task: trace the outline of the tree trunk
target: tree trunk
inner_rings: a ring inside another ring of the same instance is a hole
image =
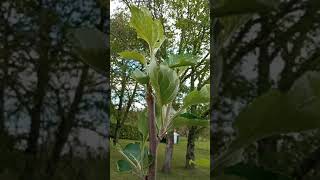
[[[120,134],[121,123],[120,120],[117,119],[117,120],[114,133],[113,138],[113,145],[115,145],[119,142],[118,141]]]
[[[301,163],[295,169],[293,173],[293,177],[297,179],[295,180],[303,180],[303,177],[309,172],[313,169],[314,169],[319,166],[320,166],[320,147],[319,147],[314,151],[310,154],[310,155],[303,159]]]
[[[196,132],[197,128],[196,126],[192,126],[189,130],[188,137],[187,148],[186,157],[186,161],[185,168],[191,169],[195,167],[194,164],[195,163],[190,162],[191,160],[194,161],[195,159],[195,154],[194,152],[195,148],[195,144]]]
[[[57,131],[56,134],[55,142],[53,147],[52,154],[49,161],[48,161],[46,173],[47,177],[47,179],[52,179],[54,176],[59,161],[60,155],[62,151],[64,146],[68,139],[70,133],[75,124],[75,117],[78,110],[78,106],[82,98],[84,89],[84,84],[87,77],[89,69],[88,66],[84,67],[81,76],[80,81],[76,90],[73,102],[72,103],[69,111],[67,115],[62,114],[62,119],[61,123],[60,123]]]
[[[24,171],[18,179],[24,180],[35,179],[35,171],[36,157],[38,150],[38,141],[40,133],[41,116],[44,98],[45,98],[47,86],[49,81],[49,77],[50,61],[48,55],[50,44],[49,34],[51,29],[51,22],[47,20],[48,15],[46,11],[39,4],[40,12],[40,27],[39,34],[40,40],[38,46],[39,60],[39,64],[37,68],[37,86],[34,94],[33,101],[33,106],[30,113],[31,119],[31,123],[27,141],[27,147],[25,151],[27,158]]]
[[[157,148],[158,144],[157,135],[156,123],[155,108],[155,103],[154,98],[152,92],[152,88],[150,84],[148,84],[147,87],[147,92],[146,99],[148,110],[148,117],[149,137],[149,147],[150,155],[151,155],[153,159],[149,167],[149,170],[147,179],[150,180],[156,180],[157,160]]]
[[[263,45],[262,44],[259,48],[258,67],[258,80],[257,84],[258,88],[258,96],[260,96],[267,92],[270,88],[271,87],[270,80],[269,75],[270,77],[270,63],[271,63],[269,55],[267,46]],[[274,159],[270,158],[268,158],[268,154],[272,152],[276,152],[277,148],[277,139],[271,137],[267,137],[258,141],[258,147],[257,151],[258,155],[258,161],[260,166],[271,167],[274,162]],[[263,28],[266,28],[265,24]]]
[[[165,154],[165,160],[164,164],[162,168],[162,171],[165,173],[169,173],[171,172],[172,162],[173,153],[174,145],[174,133],[172,132],[168,132],[167,136],[167,140]]]
[[[5,91],[7,84],[8,69],[9,53],[7,40],[5,40],[3,50],[4,52],[2,57],[4,62],[3,63],[3,69],[2,67],[3,74],[3,78],[1,79],[0,88],[0,133],[5,133]],[[5,33],[5,37],[7,37],[7,30]]]
[[[114,134],[113,144],[116,145],[118,142],[118,140],[120,136],[120,130],[123,126],[128,116],[128,114],[134,100],[134,97],[136,93],[138,85],[138,83],[136,82],[132,95],[130,96],[127,104],[126,109],[123,115],[118,118],[121,120],[117,120],[117,121]]]
[[[195,160],[195,151],[194,153],[195,147],[195,141],[196,131],[197,127],[196,126],[192,126],[189,130],[188,137],[187,147],[186,158],[185,167],[189,169],[195,168],[194,167],[194,163],[190,162],[190,160]],[[192,92],[195,88],[195,78],[194,71],[195,73],[195,68],[192,68],[192,71],[193,75],[191,76],[190,89]],[[191,107],[191,113],[195,113],[196,109],[196,106],[194,105],[192,106]]]

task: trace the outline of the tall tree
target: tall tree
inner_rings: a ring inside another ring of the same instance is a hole
[[[226,42],[218,47],[215,52],[221,56],[223,64],[221,71],[223,72],[219,90],[219,96],[214,108],[216,114],[215,121],[222,129],[226,128],[228,121],[232,122],[239,112],[237,109],[236,104],[243,108],[258,96],[265,93],[271,88],[276,88],[283,92],[287,92],[292,87],[293,83],[307,71],[319,69],[318,58],[318,42],[315,37],[319,34],[317,29],[319,28],[315,19],[318,15],[314,14],[319,10],[319,4],[315,1],[298,1],[293,0],[279,2],[277,8],[272,10],[265,8],[265,10],[254,9],[242,9],[243,6],[236,6],[232,3],[224,3],[218,2],[212,3],[212,16],[213,22],[219,22],[222,30],[218,38],[219,42]],[[274,169],[280,160],[276,161],[270,157],[270,153],[277,153],[277,142],[283,137],[279,136],[274,136],[262,140],[258,142],[257,153],[258,165]],[[215,141],[224,140],[223,136],[215,136]],[[275,66],[282,66],[283,63],[283,68],[276,70]],[[214,152],[221,152],[222,146]],[[215,23],[211,28],[218,28]],[[301,14],[297,13],[299,11],[305,12]],[[230,15],[226,17],[219,17],[222,16]],[[308,52],[307,55],[303,52]],[[240,13],[247,13],[244,15]]]
[[[15,173],[19,175],[21,179],[41,179],[47,169],[39,165],[48,163],[43,159],[57,159],[51,166],[55,166],[62,155],[67,148],[72,136],[76,136],[75,132],[85,128],[91,131],[97,132],[97,136],[105,136],[98,129],[105,125],[106,112],[104,98],[107,80],[80,62],[78,57],[72,51],[73,46],[69,41],[68,34],[72,27],[78,27],[87,24],[93,26],[107,23],[101,12],[100,5],[95,2],[87,2],[87,9],[82,9],[78,2],[63,1],[55,2],[31,1],[26,2],[16,1],[1,1],[1,14],[4,18],[1,34],[1,39],[5,34],[8,43],[7,49],[2,49],[6,45],[6,41],[1,41],[1,57],[5,64],[1,63],[1,74],[6,76],[5,90],[1,96],[1,104],[7,104],[6,108],[0,108],[6,122],[4,129],[15,138],[16,151],[23,149],[26,163],[21,159],[23,172]],[[53,136],[63,128],[67,133],[60,133],[65,139]],[[74,148],[80,148],[80,144],[73,143]],[[26,148],[20,145],[26,141]],[[56,178],[53,170],[51,178]],[[63,162],[71,164],[73,160]],[[65,173],[66,170],[58,173]],[[88,119],[88,114],[92,115]],[[36,172],[38,169],[41,173]]]

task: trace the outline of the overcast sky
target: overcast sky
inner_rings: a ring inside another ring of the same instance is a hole
[[[112,17],[115,13],[117,8],[118,9],[120,7],[124,6],[124,4],[119,0],[111,0],[110,5],[110,11],[111,9],[110,13]]]

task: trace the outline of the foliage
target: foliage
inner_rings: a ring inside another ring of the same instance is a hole
[[[174,158],[173,159],[172,170],[170,174],[166,174],[159,172],[156,179],[163,180],[161,179],[168,180],[185,180],[204,179],[208,179],[210,175],[210,168],[206,162],[202,162],[204,166],[201,165],[197,168],[191,171],[187,169],[182,168],[185,162],[185,148],[187,145],[187,139],[184,137],[180,137],[179,143],[174,146],[173,154]],[[118,160],[123,158],[123,157],[116,148],[111,148],[111,156],[110,163],[112,166],[110,167],[111,171],[110,179],[115,180],[122,180],[127,179],[138,180],[138,176],[134,176],[129,172],[124,172],[120,173],[116,165]],[[196,144],[195,151],[198,155],[199,160],[209,159],[208,158],[210,155],[210,141],[196,141],[195,144]],[[165,152],[166,144],[160,143],[158,149],[158,163],[161,164],[164,162],[165,156]],[[119,141],[120,145],[124,147],[126,144],[135,143],[135,141],[129,140],[123,140]],[[158,169],[159,170],[161,169],[161,165]]]
[[[214,57],[217,64],[222,63],[224,67],[220,66],[221,76],[223,83],[214,89],[218,89],[221,97],[215,110],[229,112],[235,110],[231,106],[239,102],[245,105],[250,103],[228,120],[235,118],[233,125],[236,135],[227,146],[227,150],[213,160],[213,172],[218,174],[231,167],[233,172],[225,171],[226,175],[232,174],[235,179],[255,179],[262,179],[261,173],[282,175],[268,169],[260,169],[248,164],[233,165],[238,162],[248,160],[243,157],[243,150],[249,145],[259,144],[260,140],[275,135],[282,140],[291,132],[300,137],[303,133],[315,138],[309,130],[319,130],[318,95],[319,82],[318,73],[307,71],[314,70],[319,70],[319,51],[317,43],[304,36],[310,34],[319,34],[314,31],[305,30],[307,24],[315,28],[317,23],[314,17],[314,9],[320,9],[315,1],[259,1],[251,0],[238,2],[230,0],[220,1],[220,6],[214,7],[212,16],[214,32],[221,33],[215,39]],[[255,71],[257,78],[250,79],[239,73],[246,58],[255,53],[257,67]],[[271,56],[278,53],[285,64],[283,69],[279,75],[279,79],[269,77],[272,73],[271,64],[279,57]],[[297,151],[287,147],[291,153],[296,151],[294,156],[288,157],[289,161],[283,166],[285,173],[290,172],[291,168],[296,168],[289,163],[302,159],[302,152],[306,153],[311,150]],[[286,19],[287,15],[293,14],[301,9],[311,13],[295,22]],[[262,27],[260,32],[251,37],[247,37],[251,28],[258,24]],[[285,54],[288,45],[294,42],[292,53]],[[268,155],[269,159],[279,160],[279,156],[283,161],[282,152],[273,157]],[[299,32],[303,34],[297,38],[290,35]],[[304,57],[303,52],[309,52],[310,56]],[[287,23],[294,23],[290,28],[286,27]],[[274,169],[276,162],[268,167]],[[256,177],[248,177],[251,172]],[[259,49],[258,55],[253,49]],[[259,166],[266,166],[259,161]],[[270,179],[282,178],[274,176]],[[265,47],[271,47],[264,52]],[[224,137],[214,137],[219,140]],[[270,91],[270,87],[277,88]],[[223,120],[219,116],[221,125]],[[254,159],[259,160],[260,156]],[[277,22],[277,26],[272,25]],[[299,63],[294,62],[299,59]],[[277,6],[281,2],[281,6]],[[239,88],[243,88],[240,92]],[[266,152],[269,154],[274,152]]]
[[[179,86],[180,82],[179,77],[175,68],[186,66],[194,65],[193,61],[187,55],[171,56],[169,60],[162,62],[156,59],[156,54],[165,39],[162,25],[159,20],[154,20],[148,10],[144,8],[139,9],[139,8],[132,6],[131,9],[131,19],[130,24],[136,31],[139,38],[141,38],[147,42],[149,46],[150,58],[147,62],[141,61],[141,55],[139,60],[145,67],[145,72],[139,71],[134,72],[133,76],[139,83],[144,84],[149,88],[150,84],[155,95],[156,107],[157,131],[157,136],[161,139],[172,126],[176,118],[192,104],[206,103],[209,102],[209,84],[199,91],[192,92],[192,94],[187,96],[186,104],[180,109],[176,111],[172,108],[172,103],[175,99],[179,90]],[[144,159],[150,159],[148,153],[142,153],[146,148],[147,131],[148,127],[147,124],[152,122],[146,122],[147,116],[142,116],[139,120],[138,127],[143,136],[142,142],[139,145],[138,151],[140,151],[141,156],[141,161],[137,160],[134,161],[130,160],[130,155],[121,152],[127,162],[120,160],[118,164],[118,171],[130,171],[134,169],[136,174],[143,179],[148,173],[145,169]],[[133,59],[137,60],[137,53],[120,53],[121,56],[127,59]],[[193,121],[197,123],[194,118],[184,117],[184,122]],[[125,151],[125,149],[119,148],[120,152]],[[129,163],[131,168],[126,168]],[[153,144],[158,142],[149,142]],[[198,97],[200,100],[196,101]],[[148,111],[152,111],[149,108]],[[149,133],[149,139],[150,137],[150,131]]]
[[[76,54],[80,57],[82,61],[89,65],[93,68],[98,72],[102,74],[106,75],[106,66],[107,68],[106,59],[107,53],[106,38],[105,34],[100,31],[96,29],[88,28],[78,28],[80,29],[75,29],[71,31],[71,38],[70,38],[74,45],[74,50]]]
[[[120,129],[119,136],[120,134],[119,138],[122,139],[138,140],[142,138],[142,137],[137,127],[129,125],[125,125]],[[112,123],[110,123],[110,134],[114,134],[114,132],[116,124]]]
[[[282,93],[276,90],[271,90],[265,94],[257,98],[239,114],[234,124],[234,126],[238,133],[236,137],[229,146],[227,151],[222,156],[217,158],[215,167],[215,171],[218,171],[227,166],[230,166],[228,159],[238,156],[241,156],[240,150],[251,143],[268,136],[276,134],[285,133],[298,132],[320,128],[320,121],[319,123],[320,114],[318,110],[320,95],[320,74],[315,72],[308,72],[297,81],[287,93]],[[239,160],[232,159],[232,163],[236,163]]]

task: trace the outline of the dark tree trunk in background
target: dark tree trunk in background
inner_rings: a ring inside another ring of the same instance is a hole
[[[194,163],[190,162],[190,160],[195,160],[195,142],[197,130],[197,128],[196,126],[192,126],[189,130],[187,142],[187,146],[186,157],[185,167],[191,169],[189,168],[194,168]],[[195,77],[194,73],[196,72],[194,68],[193,67],[192,72],[193,73],[191,76],[190,89],[192,92],[195,88]],[[195,113],[196,109],[196,106],[191,106],[191,113]]]
[[[117,112],[118,110],[116,118],[116,125],[115,129],[114,134],[113,144],[116,145],[118,141],[119,133],[121,127],[121,123],[122,119],[121,120],[122,115],[121,114],[123,106],[123,102],[125,90],[125,88],[127,81],[127,77],[125,75],[125,69],[122,76],[123,77],[125,77],[122,80],[121,85],[121,89],[119,98],[119,102]]]
[[[27,155],[27,158],[24,171],[19,178],[22,180],[26,180],[35,179],[35,169],[34,165],[36,164],[36,157],[38,150],[38,141],[40,133],[41,117],[43,103],[46,93],[49,80],[49,71],[51,62],[49,58],[50,39],[49,34],[51,30],[51,23],[48,19],[48,12],[45,12],[40,2],[39,9],[40,9],[39,16],[40,25],[39,34],[40,39],[38,44],[39,62],[37,69],[37,84],[34,97],[33,98],[33,106],[30,113],[31,119],[31,123],[27,141],[27,147],[25,151]]]
[[[7,39],[5,38],[5,40],[3,43],[3,54],[0,58],[2,58],[4,62],[2,63],[1,63],[3,67],[1,67],[3,72],[1,81],[0,86],[0,134],[5,132],[5,91],[7,84],[8,67],[9,55],[9,49]],[[4,35],[4,37],[6,37],[8,36],[6,31]],[[5,28],[8,29],[10,28]]]
[[[166,140],[167,139],[166,147],[165,152],[165,160],[164,164],[162,168],[162,171],[165,173],[169,173],[171,172],[172,162],[173,153],[174,145],[174,132],[172,131],[170,132],[168,132],[167,136]]]
[[[194,163],[190,162],[190,160],[194,161],[195,159],[195,143],[197,128],[196,126],[192,126],[189,130],[188,137],[187,147],[186,158],[186,163],[185,167],[189,169],[195,168]]]
[[[317,167],[320,167],[320,147],[319,147],[308,156],[304,159],[302,161],[295,169],[293,173],[293,177],[297,179],[295,180],[303,180],[303,177],[305,177],[305,175],[313,169]]]
[[[150,165],[147,179],[150,180],[154,180],[156,179],[157,161],[157,148],[158,144],[157,135],[156,118],[155,109],[155,103],[154,98],[152,92],[152,88],[150,84],[148,84],[147,87],[147,92],[146,99],[148,111],[148,117],[149,137],[149,150],[151,157],[152,155],[153,160]]]
[[[113,145],[115,145],[119,142],[118,141],[120,134],[121,123],[120,120],[117,120],[114,133],[113,138]]]
[[[258,68],[257,67],[258,75],[258,79],[257,83],[258,89],[257,88],[258,94],[258,96],[260,96],[267,92],[270,88],[271,87],[270,78],[270,64],[272,59],[269,55],[268,50],[268,46],[263,44],[259,47]],[[274,162],[274,159],[270,158],[270,153],[275,153],[277,150],[277,139],[272,137],[268,137],[258,141],[258,150],[257,148],[258,160],[259,164],[267,167],[270,168]],[[267,28],[266,24],[262,24],[263,28],[267,29]]]
[[[135,97],[138,85],[137,81],[136,84],[135,84],[133,92],[129,98],[124,114],[119,116],[119,120],[117,120],[117,121],[114,134],[113,144],[116,145],[118,142],[120,135],[120,131],[122,127],[123,127],[126,120],[127,120],[128,114],[129,112]],[[124,88],[125,90],[125,87]]]
[[[89,67],[87,66],[83,68],[79,83],[76,89],[75,95],[69,111],[67,115],[63,114],[60,114],[62,118],[61,122],[58,127],[58,129],[56,133],[55,141],[50,159],[48,162],[47,167],[47,179],[51,179],[54,178],[54,175],[58,166],[59,158],[60,160],[60,155],[72,129],[75,125],[75,121],[76,115],[78,111],[78,107],[83,95],[84,88],[86,79],[87,79]]]

